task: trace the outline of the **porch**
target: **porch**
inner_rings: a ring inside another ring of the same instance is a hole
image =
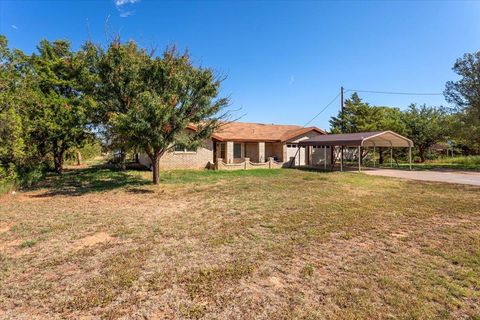
[[[218,142],[214,142],[214,162],[222,161],[226,164],[239,164],[248,161],[254,164],[261,164],[270,161],[269,159],[278,163],[282,163],[288,160],[286,154],[286,145],[280,142],[273,142],[259,141],[255,142],[251,141],[236,141]]]

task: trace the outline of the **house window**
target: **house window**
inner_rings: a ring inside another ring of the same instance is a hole
[[[234,153],[234,158],[242,158],[242,155],[241,150],[242,152],[241,144],[239,143],[234,143],[233,149]]]
[[[226,155],[226,145],[225,143],[221,143],[220,145],[219,143],[220,149],[220,158],[225,159]]]
[[[174,151],[177,153],[185,153],[190,152],[188,153],[193,153],[197,151],[196,149],[191,147],[189,148],[188,148],[182,144],[176,144],[175,147]]]

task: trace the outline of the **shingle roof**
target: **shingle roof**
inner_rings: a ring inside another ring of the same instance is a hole
[[[231,122],[223,125],[215,132],[214,139],[222,141],[248,141],[283,142],[313,130],[321,134],[325,134],[324,130],[314,127],[307,127],[307,128],[295,125],[285,125],[269,124],[255,123]]]

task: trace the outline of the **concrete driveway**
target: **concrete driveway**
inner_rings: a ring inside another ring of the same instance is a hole
[[[480,172],[457,171],[451,170],[435,170],[425,171],[384,169],[372,169],[370,168],[363,171],[365,174],[372,175],[401,178],[406,179],[428,181],[461,184],[480,186]]]

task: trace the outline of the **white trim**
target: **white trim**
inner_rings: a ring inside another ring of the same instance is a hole
[[[393,135],[407,142],[410,145],[407,147],[413,147],[413,141],[407,138],[392,131],[388,130],[376,134],[372,136],[365,138],[362,139],[361,146],[364,146],[364,142],[373,138],[378,137],[379,137],[388,133]],[[391,145],[391,141],[387,140],[388,141],[389,141]]]

